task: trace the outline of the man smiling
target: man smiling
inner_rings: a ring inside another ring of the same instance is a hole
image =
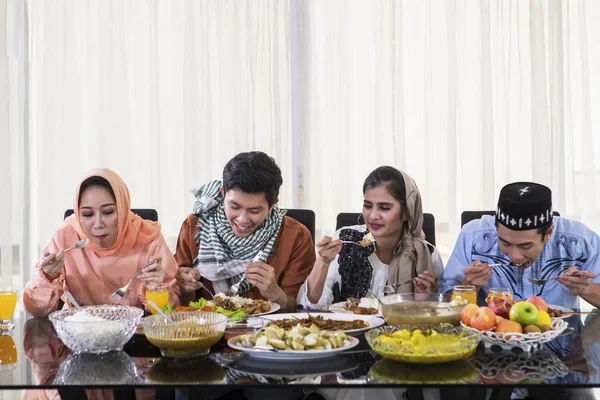
[[[266,299],[277,303],[285,310],[295,310],[297,292],[309,273],[315,260],[315,253],[311,235],[306,227],[290,217],[277,207],[279,189],[283,181],[280,169],[272,158],[261,152],[239,153],[225,165],[222,181],[211,181],[196,191],[196,201],[193,211],[184,222],[180,230],[175,257],[179,266],[177,278],[186,300],[190,299],[194,291],[204,286],[211,291],[226,293],[234,284],[239,283],[238,294],[245,297]]]
[[[524,299],[533,295],[541,297],[548,303],[573,308],[579,308],[579,296],[597,308],[600,304],[600,260],[598,256],[600,241],[598,235],[581,223],[552,215],[551,190],[547,187],[533,182],[516,182],[505,186],[500,192],[496,216],[484,216],[465,225],[460,234],[453,252],[443,273],[443,291],[451,291],[454,285],[462,284],[475,286],[485,293],[492,287],[508,287],[516,299]],[[531,281],[557,277],[545,283]],[[491,268],[489,264],[501,264]]]

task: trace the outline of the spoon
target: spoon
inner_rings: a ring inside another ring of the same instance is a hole
[[[81,307],[74,298],[71,293],[67,290],[65,290],[64,293],[65,296],[70,303],[76,308],[81,308]]]
[[[397,289],[400,287],[410,283],[414,280],[411,277],[411,279],[406,281],[399,284],[389,284],[384,287],[384,292],[385,294],[386,290],[389,292],[396,293]]]
[[[75,245],[63,251],[65,252],[62,253],[66,253],[74,249],[79,249],[83,248],[89,243],[89,239],[85,238],[84,238],[75,243]]]
[[[154,301],[150,299],[148,302],[160,315],[170,323],[175,323],[172,319],[159,308]]]

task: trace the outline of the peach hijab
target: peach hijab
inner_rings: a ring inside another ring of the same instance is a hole
[[[90,172],[87,176],[82,179],[77,188],[74,201],[74,215],[69,216],[66,220],[77,232],[82,239],[88,237],[80,222],[80,206],[79,201],[81,185],[84,181],[91,177],[97,176],[106,179],[112,188],[114,193],[118,217],[117,230],[113,244],[108,248],[102,248],[91,242],[85,247],[99,256],[109,256],[114,255],[120,252],[126,252],[130,250],[135,246],[148,244],[155,240],[161,233],[161,223],[145,220],[130,211],[130,195],[127,186],[120,176],[110,169],[102,168]]]

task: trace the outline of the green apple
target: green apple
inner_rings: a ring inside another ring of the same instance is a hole
[[[538,315],[538,311],[536,307],[532,304],[528,302],[524,301],[520,301],[512,305],[509,314],[509,319],[519,323],[523,326],[531,325],[535,325],[537,323]]]

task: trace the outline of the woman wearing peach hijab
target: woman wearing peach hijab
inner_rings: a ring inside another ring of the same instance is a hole
[[[130,278],[150,260],[156,260],[155,264],[147,268],[129,287],[119,304],[143,307],[146,286],[153,283],[166,283],[169,287],[171,305],[178,305],[180,297],[178,285],[174,279],[177,267],[175,260],[160,231],[160,223],[144,220],[130,211],[130,198],[127,186],[116,173],[108,169],[99,169],[92,172],[82,180],[76,192],[74,214],[66,219],[43,250],[43,258],[35,265],[36,269],[23,294],[23,301],[26,311],[33,316],[46,316],[56,310],[60,298],[67,289],[80,305],[106,304],[110,295],[117,289],[127,284]],[[88,246],[63,253],[67,249],[83,238],[89,239]]]

